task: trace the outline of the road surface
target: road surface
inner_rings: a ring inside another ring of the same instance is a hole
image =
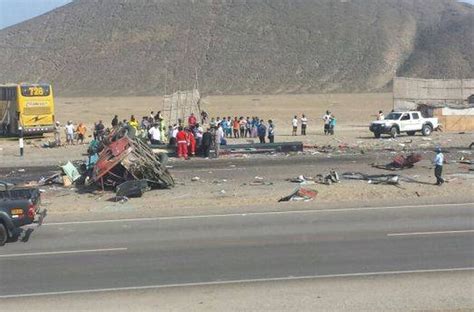
[[[415,206],[356,208],[301,211],[283,211],[259,213],[116,220],[64,222],[48,223],[33,233],[28,242],[13,242],[0,249],[0,298],[24,296],[85,293],[118,290],[148,289],[184,285],[206,285],[263,281],[310,279],[325,277],[383,275],[430,272],[454,272],[474,270],[474,203]]]

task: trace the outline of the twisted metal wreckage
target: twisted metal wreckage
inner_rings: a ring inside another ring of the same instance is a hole
[[[155,154],[151,148],[143,141],[134,135],[129,135],[129,132],[123,129],[120,129],[111,133],[107,138],[102,141],[97,160],[92,168],[91,177],[90,181],[97,184],[103,188],[107,186],[117,187],[117,192],[125,186],[143,188],[143,187],[158,188],[169,188],[174,187],[175,183],[173,178],[165,166],[166,155],[160,154]],[[134,180],[138,183],[129,183]]]

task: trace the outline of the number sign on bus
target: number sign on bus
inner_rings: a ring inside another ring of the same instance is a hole
[[[49,96],[50,92],[50,87],[47,85],[29,85],[27,86],[21,86],[21,94],[26,97],[43,96]]]

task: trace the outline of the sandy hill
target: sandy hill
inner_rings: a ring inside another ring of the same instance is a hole
[[[15,81],[50,81],[55,84],[57,92],[63,95],[141,95],[160,94],[181,88],[191,88],[198,81],[200,89],[206,93],[292,93],[332,91],[371,91],[386,88],[395,74],[422,77],[454,78],[471,77],[474,67],[474,7],[451,0],[186,0],[76,0],[70,4],[28,21],[0,31],[0,82]]]

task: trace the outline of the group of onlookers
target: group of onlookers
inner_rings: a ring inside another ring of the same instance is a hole
[[[70,119],[64,127],[64,131],[67,145],[83,144],[86,136],[87,129],[82,122],[76,127]],[[54,141],[56,146],[62,146],[61,133],[63,128],[60,122],[56,120],[54,128]]]
[[[274,122],[269,119],[266,123],[263,119],[256,116],[252,117],[236,117],[232,118],[230,117],[216,118],[212,117],[209,123],[209,128],[221,128],[223,133],[224,138],[232,138],[236,139],[241,138],[259,138],[260,143],[265,143],[267,138],[270,143],[273,143],[276,131]]]

